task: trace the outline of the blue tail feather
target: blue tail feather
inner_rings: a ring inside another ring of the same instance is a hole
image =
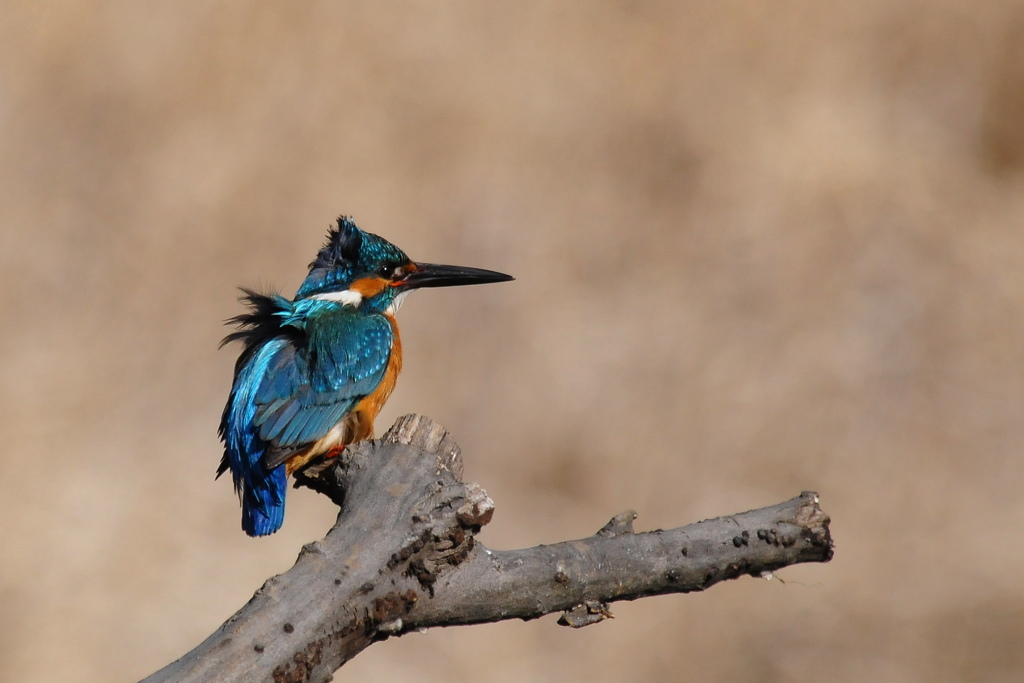
[[[274,469],[254,488],[247,481],[242,498],[242,528],[250,536],[267,536],[279,530],[283,523],[285,507],[285,496],[287,484],[286,466],[281,465]]]

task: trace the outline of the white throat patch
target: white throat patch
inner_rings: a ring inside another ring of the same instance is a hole
[[[337,292],[331,292],[313,295],[311,298],[323,301],[337,302],[358,308],[362,301],[363,297],[360,292],[352,290],[344,290]]]
[[[407,296],[411,293],[412,290],[407,290],[398,294],[385,311],[386,314],[393,316],[395,315]]]

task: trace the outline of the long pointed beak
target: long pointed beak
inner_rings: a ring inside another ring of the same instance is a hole
[[[415,263],[415,269],[398,285],[409,289],[471,285],[509,281],[514,280],[512,276],[499,272],[469,267],[423,263]]]

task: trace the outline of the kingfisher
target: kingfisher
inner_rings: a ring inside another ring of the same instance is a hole
[[[414,262],[400,249],[380,236],[360,230],[349,217],[341,216],[333,227],[293,299],[244,289],[241,300],[250,310],[227,321],[238,327],[221,342],[221,347],[236,340],[244,344],[235,366],[233,383],[218,430],[225,449],[216,476],[230,470],[242,509],[242,529],[250,536],[266,536],[278,530],[283,522],[288,477],[314,459],[337,456],[349,444],[374,437],[374,420],[393,390],[402,366],[402,348],[395,314],[409,292],[419,288],[469,285],[513,280],[510,275],[477,268]]]

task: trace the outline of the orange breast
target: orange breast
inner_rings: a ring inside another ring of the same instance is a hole
[[[360,440],[373,438],[373,423],[376,417],[394,390],[398,376],[402,368],[402,347],[397,324],[393,316],[385,314],[389,321],[393,330],[394,338],[388,364],[381,382],[374,391],[357,404],[352,412],[366,417],[360,420],[366,425],[366,431],[353,438],[349,443]]]

